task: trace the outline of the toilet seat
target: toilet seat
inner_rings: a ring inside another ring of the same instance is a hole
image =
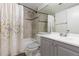
[[[38,45],[40,44],[38,44],[34,42],[30,44],[28,44],[27,48],[32,49],[40,46]]]
[[[39,52],[39,46],[41,45],[35,42],[31,42],[33,43],[28,44],[25,50],[25,54],[28,56],[36,56]]]

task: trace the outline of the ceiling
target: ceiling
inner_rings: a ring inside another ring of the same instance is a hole
[[[21,4],[30,8],[34,10],[37,10],[39,6],[40,6],[44,3],[21,3]]]
[[[79,3],[62,3],[60,6],[59,3],[49,3],[47,6],[39,10],[41,12],[43,12],[49,14],[54,14],[61,11],[65,9],[70,8],[76,5],[79,5]]]
[[[63,10],[74,6],[79,4],[79,3],[60,3],[62,4],[56,3],[47,3],[49,4],[45,3],[21,3],[21,4],[30,8],[38,11],[44,13],[49,14],[53,14]]]

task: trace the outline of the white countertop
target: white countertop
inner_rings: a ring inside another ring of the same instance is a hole
[[[55,32],[54,32],[50,34],[48,32],[47,34],[45,33],[37,34],[38,36],[47,38],[58,41],[72,45],[79,47],[79,34],[68,34],[68,36],[66,37],[60,36],[59,33]]]

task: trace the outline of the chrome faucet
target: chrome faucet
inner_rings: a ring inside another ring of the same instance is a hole
[[[64,33],[60,33],[60,36],[66,37],[70,31],[71,30],[66,30],[66,32]]]
[[[66,34],[65,32],[64,37],[66,37],[70,31],[71,30],[66,30]]]

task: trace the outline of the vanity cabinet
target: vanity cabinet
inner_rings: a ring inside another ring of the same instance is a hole
[[[52,40],[50,40],[46,38],[42,38],[41,42],[40,51],[41,55],[44,56],[54,56],[55,55],[54,46],[54,41]]]
[[[58,51],[57,49],[58,53],[57,51],[58,56],[75,56],[79,55],[79,53],[76,52],[72,50],[65,47],[59,46],[57,46]]]
[[[41,56],[79,56],[79,47],[68,44],[58,41],[55,41],[55,40],[42,37],[41,40],[41,45],[40,50]]]
[[[56,42],[57,54],[59,56],[79,56],[79,48],[74,46],[70,45],[60,42]]]

